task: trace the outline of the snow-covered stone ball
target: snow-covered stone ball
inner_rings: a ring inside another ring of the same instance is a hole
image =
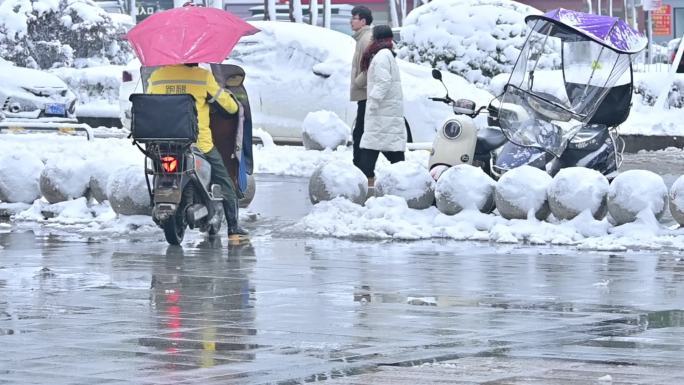
[[[547,189],[552,181],[552,177],[545,172],[535,167],[526,165],[507,171],[497,182],[494,195],[496,207],[501,216],[507,219],[527,219],[531,213],[539,220],[543,220],[547,218],[550,212],[547,196]]]
[[[41,193],[46,200],[52,204],[85,196],[89,186],[90,178],[89,162],[77,157],[70,158],[66,157],[57,158],[49,159],[40,175],[40,180],[39,184]]]
[[[375,183],[375,196],[379,197],[387,195],[392,195],[401,197],[405,199],[409,208],[416,209],[425,209],[431,206],[434,201],[434,193],[435,183],[432,177],[428,171],[423,165],[416,162],[406,161],[391,164],[377,173]]]
[[[609,182],[601,173],[595,170],[582,167],[568,167],[560,170],[553,179],[548,189],[548,200],[551,211],[557,219],[571,220],[585,210],[589,210],[595,219],[602,219],[606,214],[606,210],[607,196],[609,188]]]
[[[478,210],[485,213],[493,212],[494,206],[494,193],[495,183],[493,179],[483,172],[481,168],[472,166],[467,164],[462,164],[450,168],[443,172],[436,183],[435,192],[436,206],[443,213],[449,215],[453,215],[458,213],[463,210]]]
[[[238,204],[240,208],[244,208],[248,207],[251,202],[254,198],[256,190],[256,186],[255,179],[253,175],[247,175],[247,186],[246,190],[243,194],[243,198],[239,199]]]
[[[151,215],[150,198],[142,165],[131,165],[117,169],[111,174],[107,183],[107,197],[113,210],[118,214],[123,215]]]
[[[658,220],[662,217],[668,206],[668,191],[662,177],[650,171],[644,170],[629,170],[618,175],[611,183],[608,195],[608,211],[618,225],[624,224],[636,220],[638,214],[644,210],[650,210]]]
[[[91,162],[91,174],[89,184],[90,192],[91,196],[99,202],[102,202],[107,199],[107,183],[112,171],[111,166],[111,162],[104,160]]]
[[[343,120],[340,119],[334,112],[322,110],[308,113],[302,124],[302,137],[304,147],[308,150],[323,150],[327,148],[334,149],[341,145],[345,145],[350,135],[350,129]]]
[[[31,203],[41,196],[39,181],[40,175],[44,167],[44,165],[38,156],[31,152],[24,150],[17,150],[17,151],[0,155],[0,201],[11,203]]]
[[[680,176],[675,182],[670,189],[669,194],[669,205],[671,214],[674,220],[681,225],[684,225],[684,176]]]
[[[336,160],[329,162],[318,167],[311,176],[309,183],[309,196],[312,203],[315,204],[323,201],[327,201],[337,197],[343,197],[357,204],[364,204],[368,193],[368,180],[361,170],[348,162]]]

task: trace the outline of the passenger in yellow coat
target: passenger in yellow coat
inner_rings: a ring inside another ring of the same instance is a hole
[[[210,110],[209,103],[214,103],[228,113],[232,114],[238,112],[238,105],[233,95],[228,91],[219,86],[211,72],[194,64],[181,64],[177,65],[164,66],[154,71],[148,79],[147,94],[191,94],[195,99],[198,116],[198,126],[199,130],[196,145],[210,163],[212,168],[211,182],[221,186],[224,200],[223,204],[228,226],[228,238],[246,236],[247,232],[238,226],[238,203],[236,193],[236,188],[233,184],[219,152],[214,146],[210,126]]]

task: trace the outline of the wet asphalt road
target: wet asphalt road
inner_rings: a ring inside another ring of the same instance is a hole
[[[151,240],[113,240],[109,242],[76,242],[34,232],[0,232],[0,384],[241,384],[321,382],[338,384],[684,384],[684,260],[672,252],[579,252],[562,248],[446,241],[393,242],[366,242],[306,237],[288,232],[286,225],[309,212],[306,179],[258,176],[258,194],[251,209],[258,219],[246,225],[253,233],[252,243],[236,246],[197,237],[179,249]],[[669,185],[683,171],[676,154],[629,156],[625,167],[653,168],[663,173]]]

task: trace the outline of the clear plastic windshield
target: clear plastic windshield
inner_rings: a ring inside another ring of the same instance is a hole
[[[573,137],[583,124],[590,120],[600,103],[615,84],[632,81],[628,72],[630,61],[629,55],[617,53],[579,34],[568,34],[568,28],[560,30],[558,26],[545,20],[537,20],[532,25],[532,31],[522,50],[501,100],[500,113],[500,122],[502,130],[513,143],[520,145],[541,148],[557,156],[562,153],[568,140]],[[560,51],[562,60],[560,66],[548,68],[547,64],[552,53]]]

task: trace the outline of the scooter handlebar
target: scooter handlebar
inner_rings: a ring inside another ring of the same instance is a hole
[[[445,98],[439,97],[429,97],[430,100],[440,102],[447,104],[450,104],[454,101],[450,98],[446,97]]]

